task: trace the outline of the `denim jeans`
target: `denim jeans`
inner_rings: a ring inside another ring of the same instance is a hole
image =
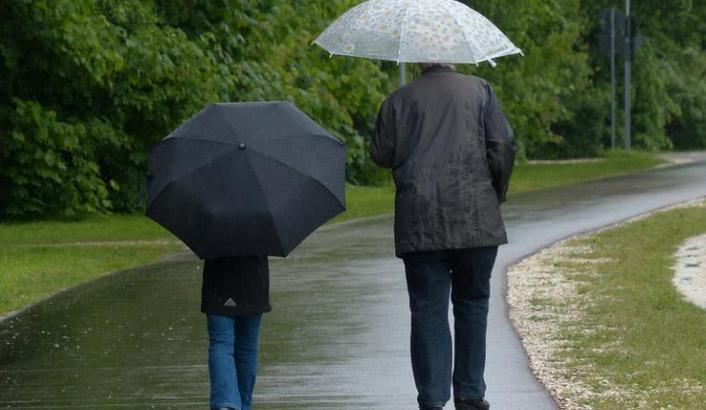
[[[235,317],[216,315],[207,315],[208,329],[210,343],[209,348],[210,396],[210,405],[212,409],[225,408],[231,408],[235,410],[250,410],[252,406],[252,397],[256,378],[258,345],[258,338],[262,314]]]
[[[418,404],[425,406],[443,406],[450,398],[450,390],[453,383],[454,397],[462,399],[480,399],[484,397],[486,388],[484,379],[488,306],[490,291],[490,277],[497,253],[498,246],[452,250],[411,252],[403,255],[405,267],[411,314],[411,358],[414,377],[418,393]],[[448,320],[449,295],[453,303],[454,325],[454,355],[452,372],[452,342]]]

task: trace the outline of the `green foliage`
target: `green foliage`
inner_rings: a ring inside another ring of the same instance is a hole
[[[634,92],[639,98],[633,97],[634,103],[634,141],[637,145],[653,151],[668,148],[672,146],[664,131],[665,127],[671,116],[678,108],[667,92],[668,77],[662,74],[666,68],[666,63],[657,59],[653,49],[648,43],[635,58],[635,85]]]
[[[680,52],[677,62],[669,63],[665,69],[666,77],[670,80],[667,86],[667,92],[678,108],[667,125],[668,134],[675,147],[681,150],[702,148],[706,147],[706,80],[706,54],[701,50],[694,48],[688,48]]]
[[[15,1],[3,0],[0,4],[2,23],[0,28],[1,76],[6,79],[0,88],[0,116],[2,148],[0,155],[0,215],[15,217],[24,216],[71,216],[112,210],[129,210],[134,208],[138,191],[143,183],[147,152],[151,145],[166,135],[174,126],[209,102],[221,100],[229,87],[229,77],[203,42],[190,41],[181,30],[160,25],[152,7],[139,0],[59,0]]]
[[[311,46],[312,42],[328,23],[356,3],[352,1],[320,2],[316,4],[305,2],[280,3],[268,16],[269,38],[255,39],[253,52],[277,74],[271,84],[275,88],[269,98],[291,100],[299,107],[324,125],[348,145],[349,180],[354,183],[370,183],[378,180],[380,174],[367,155],[366,138],[371,133],[379,102],[385,97],[386,84],[393,83],[380,68],[380,63],[367,59],[330,58],[320,48]]]
[[[271,2],[265,1],[239,2],[240,7],[234,7],[224,0],[200,3],[194,7],[189,1],[164,1],[159,2],[160,11],[170,24],[184,29],[192,38],[204,37],[213,39],[220,60],[235,77],[235,86],[229,95],[230,101],[265,100],[289,100],[326,127],[348,145],[348,180],[354,183],[374,183],[381,180],[382,175],[367,156],[366,138],[371,132],[378,105],[392,84],[378,62],[363,59],[329,58],[321,49],[311,46],[311,42],[334,19],[356,3],[352,1],[324,2]]]
[[[579,49],[583,25],[576,1],[550,2],[535,0],[518,3],[509,8],[506,1],[495,0],[487,2],[473,2],[473,6],[486,15],[506,33],[524,52],[524,57],[512,57],[501,60],[497,68],[491,68],[486,65],[477,70],[479,75],[490,80],[499,95],[525,154],[529,157],[542,156],[543,147],[563,143],[563,137],[552,129],[554,124],[571,120],[574,113],[568,109],[567,102],[579,95],[590,86],[588,79],[589,71],[585,52]]]
[[[0,176],[4,187],[8,185],[14,188],[11,196],[3,200],[6,205],[5,211],[8,215],[39,214],[46,212],[72,216],[79,212],[93,212],[97,210],[109,208],[108,193],[101,179],[98,165],[94,160],[93,151],[103,138],[110,138],[102,131],[112,132],[110,127],[96,120],[85,123],[73,123],[63,122],[57,119],[57,114],[32,101],[14,100],[14,109],[2,116],[9,119],[9,128],[14,131],[3,142],[3,149],[0,153],[0,162],[14,165],[0,168]]]
[[[642,0],[634,3],[632,11],[637,23],[637,33],[645,38],[647,43],[636,54],[633,68],[634,86],[632,98],[633,104],[634,140],[636,146],[651,150],[670,148],[685,149],[706,149],[706,130],[704,126],[706,101],[704,78],[706,58],[704,51],[706,32],[706,8],[698,6],[698,0],[682,0],[667,2],[656,0]],[[596,67],[595,82],[608,85],[610,80],[607,68],[607,57],[597,52],[597,17],[602,9],[623,5],[607,0],[581,0],[584,15],[595,20],[586,39],[591,49],[591,66]],[[622,70],[617,72],[621,79]],[[620,58],[617,63],[623,65]]]
[[[542,0],[534,0],[516,3],[509,7],[506,1],[496,0],[484,2],[468,2],[502,29],[524,51],[524,57],[512,57],[501,60],[497,68],[491,68],[486,65],[475,71],[481,76],[490,80],[499,95],[521,145],[523,156],[534,158],[570,157],[597,154],[604,129],[597,125],[594,115],[605,100],[605,95],[593,89],[587,50],[583,37],[587,26],[586,18],[580,12],[579,1],[573,0],[547,2]]]
[[[132,210],[143,206],[147,157],[151,146],[208,103],[220,101],[290,100],[348,145],[348,181],[355,184],[380,184],[388,178],[368,158],[367,145],[380,101],[396,87],[397,64],[361,59],[329,56],[310,42],[335,18],[360,1],[356,0],[313,0],[308,2],[275,0],[0,0],[0,131],[0,218],[66,216]],[[486,64],[462,69],[489,79],[497,91],[516,132],[522,158],[559,158],[597,155],[608,142],[609,86],[606,58],[597,53],[596,24],[598,11],[614,4],[606,0],[523,1],[491,0],[468,3],[496,23],[526,54],[502,59],[495,70]],[[635,63],[634,115],[635,145],[648,149],[705,147],[706,141],[703,37],[706,12],[692,0],[683,0],[667,5],[655,0],[643,0],[636,5],[639,31],[650,39]]]

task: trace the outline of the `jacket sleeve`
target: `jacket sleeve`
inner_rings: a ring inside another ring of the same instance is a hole
[[[369,150],[369,153],[373,161],[381,167],[390,168],[394,167],[395,149],[396,139],[394,111],[388,98],[382,104],[378,113],[376,124]]]
[[[507,119],[502,111],[500,104],[495,93],[490,85],[485,83],[487,99],[484,116],[484,123],[486,147],[486,155],[493,181],[493,185],[500,203],[506,200],[511,174],[513,169],[516,150],[515,144],[513,140],[513,131]]]

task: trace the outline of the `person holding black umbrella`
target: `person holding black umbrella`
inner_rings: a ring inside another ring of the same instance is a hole
[[[151,151],[148,216],[178,236],[204,262],[201,311],[206,312],[209,338],[209,366],[211,382],[210,407],[214,409],[251,410],[257,367],[258,337],[263,313],[270,311],[268,255],[284,257],[320,225],[345,210],[345,146],[289,102],[212,103],[158,143]]]

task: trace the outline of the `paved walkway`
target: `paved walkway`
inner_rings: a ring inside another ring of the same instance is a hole
[[[7,321],[0,322],[0,408],[204,408],[208,392],[204,317],[199,313],[200,263],[188,254],[167,261],[111,275],[59,295]],[[261,369],[256,398],[258,409],[414,409],[415,396],[408,357],[409,322],[402,263],[393,257],[391,219],[387,217],[324,228],[311,237],[288,260],[273,260],[272,297],[275,310],[266,316],[262,338]],[[508,264],[566,236],[603,226],[662,206],[706,195],[706,163],[661,169],[592,183],[514,196],[504,210],[512,244],[502,248],[494,275],[489,336],[488,397],[495,409],[553,409],[555,404],[529,371],[523,348],[506,315],[504,272]]]

